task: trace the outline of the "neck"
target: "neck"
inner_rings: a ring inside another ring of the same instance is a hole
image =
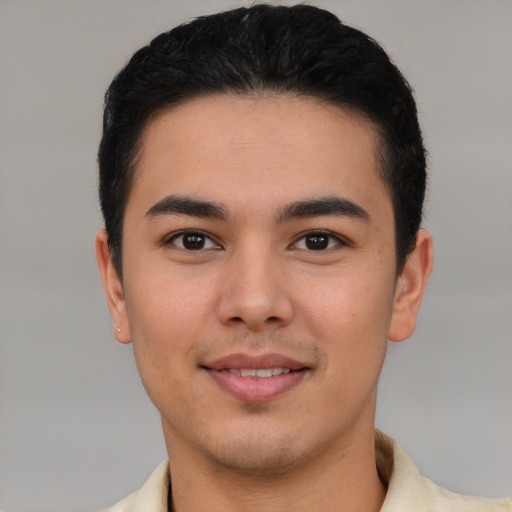
[[[170,465],[172,485],[172,498],[169,502],[169,510],[175,512],[198,512],[206,510],[210,512],[287,512],[291,510],[298,512],[317,510],[324,512],[379,512],[385,496],[385,489],[378,476],[375,461],[373,428],[335,449],[331,448],[322,456],[277,474],[247,474],[208,461],[201,455],[197,457],[175,445],[170,453]]]

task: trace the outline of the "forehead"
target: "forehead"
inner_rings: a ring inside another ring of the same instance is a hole
[[[134,180],[127,207],[135,195],[146,202],[157,201],[160,194],[216,195],[221,199],[248,201],[280,196],[284,200],[295,200],[309,189],[311,195],[327,195],[352,189],[362,196],[385,192],[390,199],[380,173],[379,140],[378,133],[373,124],[353,111],[345,110],[314,98],[279,95],[269,97],[224,95],[219,94],[197,98],[162,112],[148,124],[142,136]]]

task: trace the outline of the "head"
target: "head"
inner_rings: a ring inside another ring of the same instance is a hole
[[[344,24],[330,12],[306,5],[282,6],[256,5],[200,18],[158,36],[147,46],[140,49],[113,81],[106,94],[103,135],[99,151],[100,183],[100,198],[111,252],[118,274],[122,278],[122,251],[124,211],[136,171],[141,138],[147,125],[162,112],[192,99],[214,94],[230,94],[262,97],[280,94],[314,98],[331,105],[355,112],[372,122],[378,134],[381,176],[389,190],[393,204],[395,227],[396,267],[398,274],[414,245],[421,220],[426,182],[426,159],[414,100],[409,85],[381,47],[366,34]]]
[[[143,384],[161,414],[171,460],[216,462],[218,467],[263,475],[275,474],[314,460],[317,468],[338,455],[357,454],[351,463],[360,464],[360,453],[349,448],[358,445],[373,446],[373,428],[377,383],[389,339],[400,342],[411,334],[431,265],[431,238],[419,227],[425,183],[424,152],[410,88],[379,46],[364,34],[344,25],[330,13],[308,6],[274,7],[259,5],[198,19],[162,35],[135,55],[110,86],[106,99],[104,136],[100,148],[100,193],[107,228],[97,236],[97,256],[119,342],[133,341],[136,360]]]

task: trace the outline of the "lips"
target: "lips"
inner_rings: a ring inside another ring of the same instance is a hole
[[[247,369],[243,368],[237,369],[228,369],[229,372],[235,375],[247,378],[252,378],[250,377],[259,378],[268,378],[280,375],[289,373],[291,370],[288,368],[276,367],[271,368],[267,368]]]
[[[210,362],[202,366],[222,390],[240,400],[250,402],[259,402],[273,399],[289,391],[300,383],[311,368],[300,362],[279,354],[269,354],[257,356],[250,356],[243,354],[233,354]]]

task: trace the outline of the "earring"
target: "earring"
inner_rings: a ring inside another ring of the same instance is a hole
[[[114,331],[116,332],[114,333],[121,333],[121,329],[119,327],[115,327]]]

